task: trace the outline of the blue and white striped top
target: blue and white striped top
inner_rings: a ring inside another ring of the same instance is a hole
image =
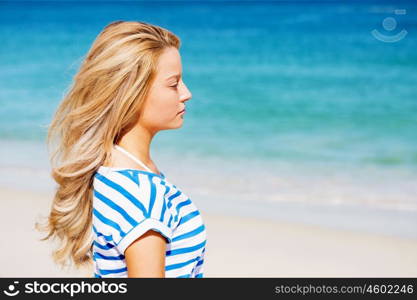
[[[199,211],[192,201],[177,187],[169,182],[163,173],[159,174],[135,169],[115,168],[100,166],[94,176],[93,183],[93,245],[94,277],[127,277],[127,268],[124,254],[127,247],[139,237],[149,230],[154,230],[162,234],[167,240],[165,267],[165,277],[203,277],[203,267],[206,239],[206,229]]]

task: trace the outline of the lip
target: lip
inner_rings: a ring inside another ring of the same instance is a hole
[[[186,109],[183,110],[178,113],[178,114],[185,113]]]

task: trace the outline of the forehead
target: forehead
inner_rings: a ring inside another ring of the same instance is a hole
[[[179,52],[176,48],[172,47],[165,49],[163,53],[160,56],[158,61],[157,68],[158,77],[165,79],[173,75],[181,74],[182,69],[181,58]]]

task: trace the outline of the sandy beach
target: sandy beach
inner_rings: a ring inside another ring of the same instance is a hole
[[[207,247],[204,277],[417,277],[417,240],[387,236],[330,229],[323,227],[231,216],[206,214],[202,211],[207,229]],[[3,249],[10,248],[2,252],[0,277],[91,277],[91,270],[62,270],[54,264],[50,256],[53,243],[39,241],[40,234],[35,231],[33,226],[36,218],[48,210],[51,194],[39,192],[19,191],[11,189],[0,188],[1,206],[0,215],[2,225]]]

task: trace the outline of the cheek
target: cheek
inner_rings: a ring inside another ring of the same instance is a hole
[[[153,93],[152,97],[150,97],[146,110],[147,119],[151,119],[155,120],[157,119],[162,121],[172,119],[173,116],[175,116],[179,109],[178,100],[177,94],[173,91],[160,91],[157,93]]]

